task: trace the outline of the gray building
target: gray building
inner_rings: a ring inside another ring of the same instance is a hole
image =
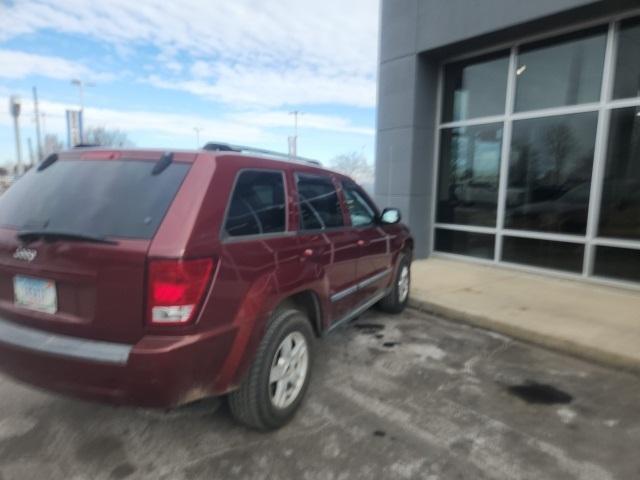
[[[442,256],[512,266],[638,288],[640,280],[640,0],[383,0],[381,10],[375,196],[381,205],[399,207],[415,235],[417,257]]]

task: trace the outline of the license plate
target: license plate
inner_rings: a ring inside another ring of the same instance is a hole
[[[14,300],[16,305],[22,307],[52,314],[57,311],[57,297],[56,286],[54,281],[22,276],[14,276]]]

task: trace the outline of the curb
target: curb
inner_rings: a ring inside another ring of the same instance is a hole
[[[636,374],[640,374],[640,360],[613,352],[565,339],[533,331],[528,329],[502,323],[486,316],[474,314],[428,301],[410,298],[409,307],[421,312],[442,317],[446,319],[463,323],[502,334],[546,348],[605,366],[617,368]]]

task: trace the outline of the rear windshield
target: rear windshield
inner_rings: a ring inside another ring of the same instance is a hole
[[[186,175],[190,165],[174,162],[157,175],[151,173],[156,162],[150,161],[116,160],[61,160],[38,172],[34,167],[0,197],[0,226],[15,228],[19,230],[42,230],[61,231],[105,237],[118,237],[148,239],[152,238]]]

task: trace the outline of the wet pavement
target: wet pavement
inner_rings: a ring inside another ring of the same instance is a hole
[[[400,316],[388,316],[372,311],[318,343],[312,383],[305,403],[293,422],[276,433],[256,433],[234,424],[223,402],[217,410],[215,401],[201,402],[166,413],[100,405],[48,394],[0,377],[0,479],[212,479],[377,479],[625,479],[640,478],[640,378],[515,341],[496,334],[409,311]]]

